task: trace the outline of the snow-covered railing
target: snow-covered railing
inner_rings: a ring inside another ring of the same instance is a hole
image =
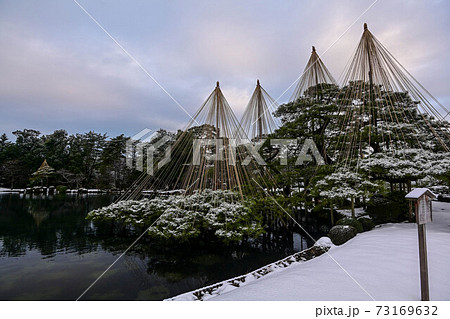
[[[290,266],[295,263],[302,263],[326,253],[333,245],[328,237],[322,237],[312,247],[260,268],[247,274],[243,275],[195,290],[181,294],[171,298],[166,299],[166,301],[203,301],[224,293],[246,285],[269,274],[280,271]]]

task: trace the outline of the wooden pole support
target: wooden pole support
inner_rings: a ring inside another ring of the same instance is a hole
[[[418,227],[419,254],[420,266],[420,271],[421,293],[421,301],[430,301],[429,292],[428,270],[427,259],[426,233],[425,224],[419,224]]]
[[[419,259],[420,269],[421,301],[430,301],[429,290],[428,269],[427,256],[426,233],[426,229],[425,224],[432,221],[432,205],[431,203],[432,199],[436,198],[436,195],[426,188],[416,188],[408,193],[405,197],[407,199],[414,202],[416,221],[418,228]]]

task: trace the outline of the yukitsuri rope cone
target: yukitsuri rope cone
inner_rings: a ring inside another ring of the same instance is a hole
[[[372,154],[402,151],[413,148],[449,152],[449,123],[445,121],[438,108],[445,114],[449,111],[435,99],[387,50],[368,29],[367,24],[364,24],[364,31],[355,53],[343,74],[342,82],[343,86],[341,93],[336,99],[338,110],[333,129],[328,137],[329,143],[328,153],[332,155],[335,162],[347,166],[357,167],[360,160],[368,157]],[[435,106],[429,101],[434,101]]]
[[[315,92],[309,92],[308,96],[316,96],[320,95],[321,88],[326,86],[328,84],[336,84],[335,80],[317,53],[315,48],[313,45],[311,55],[303,72],[297,84],[290,101],[293,102],[305,95],[305,91],[309,89]]]
[[[259,167],[249,154],[244,144],[248,142],[248,138],[242,129],[232,110],[224,96],[217,81],[216,87],[194,115],[184,130],[178,133],[175,141],[171,147],[171,159],[162,168],[155,170],[155,175],[142,174],[126,194],[118,200],[128,200],[140,198],[143,190],[163,191],[178,190],[187,195],[207,189],[213,190],[225,190],[232,191],[239,195],[237,200],[243,199],[245,194],[252,194],[260,192],[260,187],[254,184],[256,179],[260,185],[268,186],[272,181],[264,167]],[[247,160],[244,166],[243,162],[249,155],[251,160]]]
[[[274,120],[273,113],[278,107],[277,102],[261,87],[259,80],[257,80],[257,85],[245,110],[242,117],[241,122],[242,129],[249,139],[254,140],[260,140],[264,137],[274,132],[274,131],[278,126]]]

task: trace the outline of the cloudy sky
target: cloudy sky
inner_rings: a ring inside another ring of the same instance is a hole
[[[77,0],[119,44],[190,114],[194,113],[219,81],[224,94],[239,118],[253,90],[257,78],[272,97],[283,103],[289,100],[294,87],[282,94],[301,75],[313,44],[336,79],[341,75],[361,36],[363,23],[367,22],[371,31],[406,68],[440,101],[449,108],[450,104],[450,1],[425,0],[421,1],[379,0],[358,21],[357,18],[375,1],[298,1],[188,1],[98,0]],[[9,134],[16,129],[33,128],[46,134],[62,127],[72,133],[94,130],[113,136],[121,134],[132,136],[143,128],[175,130],[184,126],[190,119],[188,115],[72,0],[0,0],[0,131]]]

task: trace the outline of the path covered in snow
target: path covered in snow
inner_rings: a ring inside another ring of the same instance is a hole
[[[386,224],[371,231],[360,234],[342,246],[333,246],[328,253],[304,263],[294,264],[288,268],[274,273],[236,289],[221,294],[208,300],[373,300],[407,300],[416,301],[420,300],[420,290],[417,225],[412,223],[403,223],[399,224]],[[431,300],[450,300],[450,203],[433,202],[433,222],[426,225],[427,235],[429,274]]]

